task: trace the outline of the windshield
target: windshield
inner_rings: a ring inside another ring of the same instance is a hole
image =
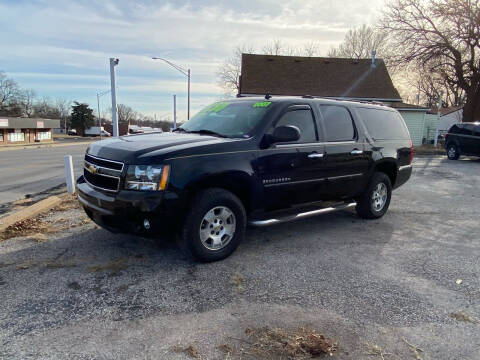
[[[251,136],[253,130],[261,121],[271,105],[271,101],[234,101],[230,102],[227,101],[223,102],[217,102],[206,107],[179,128],[189,132],[194,132],[215,133],[221,136],[247,138]]]

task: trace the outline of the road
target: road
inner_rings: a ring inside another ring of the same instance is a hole
[[[84,144],[79,145],[63,146],[57,146],[37,148],[0,151],[0,205],[23,198],[27,194],[35,194],[60,185],[65,183],[64,166],[64,155],[73,155],[75,175],[81,174],[82,166],[82,158],[88,145]]]
[[[203,359],[279,359],[284,357],[254,353],[246,329],[264,327],[294,329],[298,327],[313,328],[338,342],[339,348],[332,359],[395,359],[478,360],[480,345],[480,251],[479,247],[480,231],[480,161],[449,161],[442,157],[416,159],[412,180],[394,192],[388,213],[379,220],[362,220],[352,211],[345,211],[261,229],[248,229],[246,239],[231,257],[217,263],[199,264],[191,260],[171,238],[155,240],[110,233],[91,224],[75,227],[63,222],[84,217],[79,209],[58,216],[67,230],[51,235],[42,242],[25,239],[12,239],[0,242],[0,358],[17,359],[192,359],[187,355],[174,349],[194,346]],[[229,355],[222,351],[226,343],[232,351]],[[413,345],[423,350],[416,356]]]

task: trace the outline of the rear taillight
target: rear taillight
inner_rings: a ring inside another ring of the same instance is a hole
[[[412,164],[413,159],[414,155],[414,149],[413,142],[414,141],[410,140],[410,149],[409,164]]]

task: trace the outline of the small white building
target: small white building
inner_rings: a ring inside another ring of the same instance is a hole
[[[452,125],[456,123],[462,122],[463,112],[463,106],[458,106],[456,107],[442,108],[440,112],[440,119],[438,125],[438,129],[441,134],[447,132]]]

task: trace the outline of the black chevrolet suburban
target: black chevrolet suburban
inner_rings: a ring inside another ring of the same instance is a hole
[[[234,251],[244,236],[247,225],[264,226],[355,206],[359,216],[369,219],[383,217],[389,206],[392,190],[402,185],[410,178],[412,170],[413,147],[407,127],[398,112],[388,107],[363,103],[301,97],[269,97],[264,98],[239,98],[210,105],[198,113],[190,120],[170,133],[144,134],[126,136],[95,142],[89,146],[85,155],[83,175],[77,180],[78,198],[90,218],[100,226],[114,232],[125,232],[146,236],[154,236],[167,228],[177,230],[190,252],[200,261],[215,261],[226,257]]]

